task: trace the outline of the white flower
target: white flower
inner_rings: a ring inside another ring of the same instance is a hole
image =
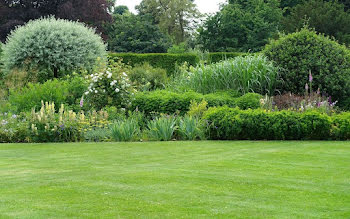
[[[95,89],[95,93],[98,93],[97,89],[96,91]]]
[[[85,95],[88,95],[89,93],[89,91],[85,92]]]
[[[123,76],[127,77],[128,75],[124,72],[123,71]]]
[[[115,90],[116,94],[117,93],[120,91],[117,87]]]

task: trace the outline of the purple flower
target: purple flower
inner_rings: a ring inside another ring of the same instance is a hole
[[[317,104],[318,109],[321,105],[321,103],[319,101]]]
[[[11,118],[16,119],[17,117],[17,115],[15,114],[11,116],[13,117]]]
[[[83,107],[84,101],[84,97],[83,95],[80,101],[80,107]]]
[[[64,130],[65,127],[64,124],[61,124],[59,127],[62,129],[60,130]]]
[[[328,102],[331,106],[332,103],[332,99],[331,96],[329,96],[328,101]]]
[[[309,82],[312,82],[313,81],[313,77],[310,69],[309,76]]]

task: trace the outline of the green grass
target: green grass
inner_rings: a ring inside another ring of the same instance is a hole
[[[241,142],[190,142],[108,143],[44,144],[0,144],[0,218],[65,218],[69,217],[82,218],[350,218],[350,142]]]

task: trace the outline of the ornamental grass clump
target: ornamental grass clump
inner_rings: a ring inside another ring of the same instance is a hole
[[[175,89],[190,90],[206,94],[216,92],[222,90],[235,90],[242,94],[253,92],[263,94],[274,94],[277,88],[279,80],[279,69],[263,55],[250,55],[243,57],[238,57],[213,64],[207,65],[201,65],[197,67],[182,71],[181,75],[174,81],[175,85],[174,84]]]
[[[173,116],[160,116],[162,117],[155,118],[155,119],[148,122],[148,126],[147,135],[148,136],[150,140],[163,141],[170,141],[174,136],[175,131],[177,128],[176,123],[176,118]]]
[[[137,140],[137,138],[140,134],[140,127],[137,120],[132,118],[130,118],[123,121],[118,121],[114,123],[111,127],[111,134],[113,139],[117,141],[123,141],[125,142],[130,141]]]

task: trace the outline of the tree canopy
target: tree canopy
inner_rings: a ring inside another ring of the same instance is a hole
[[[210,51],[259,51],[267,43],[269,38],[273,37],[277,32],[279,28],[279,23],[282,16],[282,10],[279,6],[279,0],[231,0],[230,4],[226,5],[217,13],[207,19],[199,30],[198,42],[206,49]]]
[[[103,32],[103,23],[106,22],[111,21],[111,17],[108,11],[111,7],[114,1],[112,0],[0,0],[0,13],[1,17],[0,24],[0,40],[4,42],[8,34],[12,30],[18,25],[22,25],[30,20],[36,19],[42,17],[53,15],[58,18],[84,22],[92,26],[97,27],[99,31]]]

